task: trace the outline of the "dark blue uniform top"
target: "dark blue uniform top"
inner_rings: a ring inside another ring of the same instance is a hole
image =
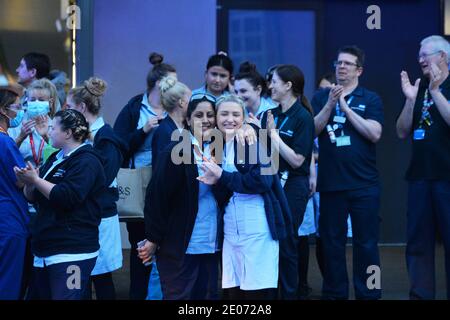
[[[435,104],[430,107],[429,111],[433,123],[429,126],[424,126],[425,132],[425,136],[423,140],[412,140],[412,154],[410,164],[406,176],[407,180],[443,180],[450,181],[450,126],[445,122]],[[416,130],[419,126],[419,122],[421,117],[425,91],[428,87],[428,80],[422,79],[414,108],[412,131]],[[448,77],[440,87],[442,93],[450,102],[450,77]],[[428,94],[430,100],[432,95]]]
[[[318,180],[317,187],[318,191],[334,191],[351,190],[370,186],[378,183],[378,172],[376,166],[376,145],[358,133],[348,119],[343,126],[344,135],[350,136],[351,145],[338,147],[330,141],[326,128],[319,134],[319,161]],[[358,86],[352,93],[345,97],[345,100],[350,102],[349,106],[352,110],[365,119],[370,119],[378,122],[383,126],[383,108],[381,99],[377,94],[362,87]],[[325,105],[328,99],[330,89],[324,89],[317,92],[314,96],[311,102],[316,115],[320,112]],[[333,120],[337,110],[333,110],[327,123],[331,125],[336,124]],[[335,131],[337,137],[341,136],[341,129]]]
[[[152,142],[152,165],[155,170],[157,159],[160,153],[172,142],[171,137],[173,132],[178,129],[176,124],[169,115],[166,118],[162,120],[159,126],[155,131]]]
[[[53,164],[57,159],[59,151],[53,153],[40,169],[41,179],[49,171],[45,179],[55,185],[52,189],[48,199],[36,189],[34,193],[37,209],[37,214],[31,226],[32,238],[31,242],[33,254],[39,257],[47,257],[58,254],[67,254],[90,253],[99,250],[99,234],[98,227],[100,223],[102,208],[100,199],[106,190],[105,176],[102,162],[100,156],[91,145],[83,145],[68,156],[66,160],[51,169]]]
[[[279,173],[288,170],[290,175],[303,176],[308,176],[312,153],[314,136],[314,121],[312,116],[305,107],[302,106],[298,99],[287,111],[283,113],[281,106],[271,110],[272,113],[276,122],[276,127],[279,131],[280,138],[297,154],[299,154],[305,157],[303,164],[299,167],[294,169],[289,165],[287,161],[280,156],[279,159]],[[266,111],[261,118],[261,127],[266,130],[267,113]]]
[[[25,237],[28,235],[27,227],[29,220],[27,212],[28,208],[26,200],[21,190],[16,185],[17,180],[13,169],[15,165],[22,168],[26,165],[13,139],[3,133],[0,133],[0,235],[4,236],[8,234],[16,236]],[[5,257],[0,257],[1,260]]]

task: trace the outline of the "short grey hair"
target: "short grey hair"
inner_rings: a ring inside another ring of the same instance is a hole
[[[421,46],[431,43],[433,47],[436,51],[441,51],[445,53],[447,57],[447,63],[449,63],[450,61],[450,45],[448,41],[444,38],[441,36],[437,35],[433,35],[427,37],[420,42]]]
[[[225,94],[221,96],[220,96],[216,102],[216,111],[218,110],[220,105],[226,102],[232,102],[237,104],[240,105],[243,111],[244,116],[245,114],[245,106],[244,102],[241,98],[234,94]]]

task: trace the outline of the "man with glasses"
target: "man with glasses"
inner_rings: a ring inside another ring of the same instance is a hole
[[[411,286],[410,291],[410,299],[435,299],[435,273],[434,256],[436,233],[440,232],[444,245],[446,259],[447,291],[447,297],[450,298],[450,102],[450,88],[449,69],[450,46],[447,40],[440,36],[431,36],[422,40],[418,57],[418,61],[424,77],[415,81],[413,86],[406,72],[401,71],[401,82],[403,93],[406,99],[403,109],[397,121],[397,133],[400,138],[412,138],[412,149],[411,160],[406,175],[408,182],[407,240],[406,258]]]
[[[381,287],[367,285],[373,266],[379,267],[380,262],[377,244],[379,237],[379,217],[380,191],[378,173],[376,167],[376,144],[381,137],[383,120],[383,109],[381,100],[377,94],[359,85],[359,77],[363,74],[364,52],[356,46],[347,46],[339,49],[337,61],[334,62],[337,84],[316,93],[311,102],[315,112],[315,130],[319,140],[319,156],[317,189],[320,193],[320,207],[319,230],[323,246],[324,274],[322,293],[324,299],[348,299],[349,287],[346,263],[347,218],[350,213],[353,231],[353,277],[356,299],[381,299]]]

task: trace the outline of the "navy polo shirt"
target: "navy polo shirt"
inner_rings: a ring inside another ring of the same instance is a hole
[[[430,116],[433,122],[430,126],[424,126],[425,132],[425,136],[423,140],[412,140],[412,154],[410,163],[406,175],[406,180],[443,180],[450,181],[450,127],[445,121],[434,103],[429,109]],[[429,85],[428,79],[422,79],[421,83],[414,107],[411,137],[413,136],[413,131],[418,129],[421,116],[425,92]],[[441,93],[450,101],[450,75],[440,86]],[[428,99],[432,98],[430,93],[428,93]]]
[[[279,131],[280,138],[297,154],[304,156],[305,160],[301,166],[295,169],[291,167],[285,159],[280,154],[279,159],[279,173],[288,170],[290,175],[305,176],[309,176],[309,169],[311,160],[314,136],[314,121],[312,116],[305,107],[301,105],[300,101],[297,100],[284,114],[282,111],[281,105],[271,110],[272,113],[276,122],[276,127]],[[267,112],[265,112],[262,117],[261,122],[262,128],[266,130]]]
[[[317,187],[318,191],[336,191],[351,190],[370,186],[378,184],[378,172],[376,166],[376,144],[363,137],[353,126],[348,119],[343,125],[342,130],[346,136],[350,136],[351,145],[338,147],[330,141],[326,128],[324,128],[318,137],[319,141],[319,159],[318,180]],[[383,125],[383,108],[381,99],[377,94],[362,87],[358,86],[353,92],[345,97],[345,101],[349,101],[349,106],[352,110],[365,119],[369,119],[374,120]],[[318,91],[314,96],[311,102],[316,115],[320,112],[327,102],[330,88]],[[333,126],[336,110],[334,109],[331,114],[328,123]],[[341,135],[341,129],[337,129],[335,132],[337,138]]]

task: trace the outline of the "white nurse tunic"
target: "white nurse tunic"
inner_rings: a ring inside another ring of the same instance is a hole
[[[268,225],[264,205],[264,200],[260,194],[241,194],[235,192],[226,207],[224,217],[224,238],[222,258],[223,264],[222,287],[227,288],[238,287],[242,290],[256,290],[270,288],[277,288],[278,282],[279,242],[273,239]],[[234,165],[234,152],[233,141],[227,143],[226,152],[224,159],[223,170],[230,172],[238,171]]]

